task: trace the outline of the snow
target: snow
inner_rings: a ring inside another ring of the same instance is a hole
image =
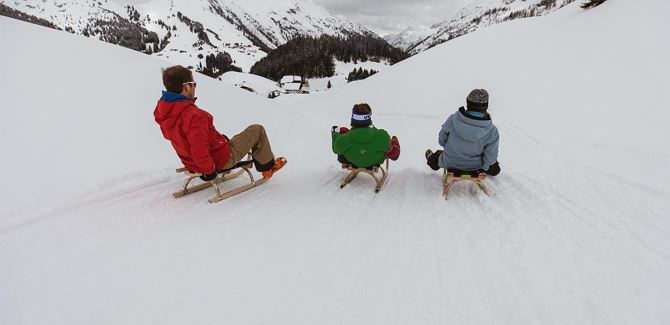
[[[295,81],[301,82],[302,78],[301,76],[289,75],[287,76],[283,76],[280,81],[281,84],[290,83],[297,82]]]
[[[534,16],[547,15],[575,1],[576,0],[554,0],[553,4],[544,0],[469,0],[466,5],[448,19],[429,28],[421,27],[410,27],[398,34],[388,35],[384,37],[391,45],[408,51],[412,54],[417,54],[438,44],[491,25],[500,23],[507,19],[510,13],[524,10],[528,11],[535,10]],[[492,13],[491,10],[498,10]]]
[[[283,85],[283,89],[287,91],[298,91],[301,89],[302,85],[301,83],[297,82],[293,82],[291,83],[287,83]]]
[[[123,6],[113,1],[105,1],[104,7],[98,4],[101,1],[85,0],[51,1],[39,0],[3,0],[2,3],[15,9],[50,21],[59,28],[71,27],[76,32],[81,33],[88,23],[90,17],[95,17],[100,20],[105,21],[114,20],[115,15],[127,16],[127,11]]]
[[[351,72],[355,69],[361,68],[368,71],[373,70],[378,72],[383,71],[391,66],[389,60],[382,60],[379,62],[367,61],[365,62],[359,61],[355,63],[352,61],[347,63],[339,60],[335,60],[335,73],[332,77],[316,78],[308,79],[312,91],[327,91],[329,90],[327,86],[329,81],[330,81],[332,89],[349,85],[347,78],[350,72]]]
[[[259,46],[252,41],[254,37],[268,48],[273,49],[298,35],[320,36],[324,34],[335,36],[345,36],[353,34],[366,35],[375,34],[359,24],[352,23],[334,15],[321,6],[309,0],[273,0],[270,4],[266,1],[212,0],[153,0],[133,6],[140,15],[138,24],[151,31],[155,32],[162,41],[170,33],[166,49],[152,54],[175,64],[196,67],[200,64],[205,65],[205,56],[222,52],[230,53],[235,65],[248,72],[254,64],[267,55]],[[18,10],[50,21],[61,28],[71,27],[74,32],[80,34],[89,26],[93,26],[98,22],[113,21],[119,17],[130,18],[128,9],[115,1],[107,0],[102,1],[94,0],[52,1],[40,0],[6,1],[0,0],[4,4]],[[196,32],[191,30],[178,16],[179,11],[193,22],[202,24],[210,43],[201,42]]]
[[[265,125],[275,152],[288,157],[289,164],[266,185],[212,206],[206,203],[212,192],[202,192],[178,200],[170,196],[183,182],[176,156],[153,121],[152,112],[161,89],[160,69],[169,63],[97,41],[0,17],[1,45],[0,88],[5,99],[0,127],[0,168],[4,171],[0,210],[0,324],[662,324],[670,323],[670,191],[668,174],[662,171],[670,162],[668,117],[663,95],[670,89],[670,44],[664,41],[670,3],[662,0],[611,1],[585,12],[575,3],[550,16],[496,25],[430,49],[363,81],[313,95],[271,101],[229,85],[197,75],[199,105],[213,114],[217,128],[231,136],[253,122]],[[440,197],[439,174],[426,168],[422,151],[437,147],[437,131],[448,115],[458,109],[470,89],[484,87],[491,93],[491,112],[501,133],[501,176],[486,180],[493,194],[490,198],[463,184],[456,186],[447,202]],[[398,136],[403,147],[400,160],[391,164],[389,183],[375,196],[371,180],[361,176],[341,191],[338,185],[344,175],[330,150],[329,126],[349,123],[351,105],[363,101],[372,104],[374,124]],[[35,43],[49,52],[33,51]]]
[[[338,87],[348,86],[347,78],[349,73],[355,69],[361,68],[368,70],[383,71],[391,66],[387,59],[379,62],[368,61],[346,62],[335,60],[335,73],[332,77],[316,78],[308,79],[309,85],[310,93],[324,91],[328,91],[328,82],[331,82],[331,89]],[[265,78],[251,74],[234,72],[228,72],[222,76],[222,81],[232,85],[241,86],[243,85],[248,86],[255,90],[257,94],[266,97],[272,90],[281,90],[275,82]],[[300,91],[302,76],[284,76],[280,79],[280,83],[285,85],[282,89],[290,91]],[[295,98],[290,96],[288,98]]]
[[[281,90],[277,83],[273,81],[256,75],[231,71],[224,73],[221,77],[221,81],[228,84],[233,85],[237,87],[246,86],[251,88],[255,90],[257,94],[262,96],[267,97],[270,92],[277,90]]]
[[[390,44],[395,47],[400,48],[406,51],[416,44],[438,32],[437,28],[428,28],[423,26],[419,26],[415,27],[411,26],[401,32],[397,34],[391,34],[384,36],[384,39]]]

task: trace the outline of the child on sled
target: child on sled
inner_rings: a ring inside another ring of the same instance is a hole
[[[338,155],[338,161],[343,164],[343,168],[369,168],[381,165],[387,158],[395,161],[399,158],[400,152],[400,147],[399,142],[396,136],[390,137],[386,130],[374,128],[371,118],[371,107],[365,103],[354,105],[352,112],[351,121],[351,128],[333,126],[331,131],[332,137],[332,151]]]
[[[433,151],[428,149],[425,154],[428,166],[434,170],[444,168],[459,174],[463,173],[476,175],[480,173],[485,173],[490,176],[496,176],[501,172],[498,161],[499,133],[497,128],[492,122],[490,114],[488,113],[489,95],[485,89],[475,89],[468,95],[466,107],[460,107],[458,111],[449,116],[439,132],[438,141],[443,150]]]

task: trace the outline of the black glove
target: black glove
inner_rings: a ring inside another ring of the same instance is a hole
[[[208,182],[212,181],[216,179],[218,174],[217,174],[216,170],[214,173],[210,174],[204,174],[201,176],[200,177],[201,180]]]

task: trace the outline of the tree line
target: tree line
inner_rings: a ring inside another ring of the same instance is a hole
[[[226,52],[219,52],[217,55],[210,54],[205,57],[205,66],[202,66],[201,62],[198,64],[197,71],[213,78],[217,78],[226,72],[231,71],[242,72],[242,69],[234,65],[231,56]],[[198,57],[202,59],[201,55]]]
[[[581,7],[581,8],[585,9],[589,9],[598,6],[606,1],[607,0],[588,0],[588,1],[582,4]]]
[[[408,58],[409,54],[399,49],[393,47],[381,38],[369,36],[351,36],[347,38],[324,35],[317,37],[299,36],[278,47],[251,67],[251,73],[273,80],[277,80],[286,75],[298,75],[308,78],[315,78],[332,77],[335,72],[335,64],[334,59],[345,62],[365,62],[369,60],[379,62],[383,59],[389,60],[393,64]]]
[[[61,29],[50,22],[44,19],[39,18],[35,16],[27,14],[9,7],[2,3],[0,3],[0,15],[16,19],[35,24],[54,29]]]
[[[367,69],[363,69],[359,67],[358,69],[355,69],[351,72],[349,74],[346,81],[350,82],[358,80],[362,80],[367,78],[377,73],[378,71],[372,69],[368,71]]]

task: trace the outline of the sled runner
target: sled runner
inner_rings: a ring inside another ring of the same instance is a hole
[[[487,175],[483,172],[475,172],[453,171],[449,171],[446,169],[444,169],[443,178],[443,195],[447,200],[449,189],[456,183],[462,181],[467,181],[475,183],[487,196],[490,196],[488,189],[484,183]]]
[[[218,175],[217,179],[190,187],[188,186],[193,180],[203,175],[200,173],[192,173],[185,168],[181,168],[176,170],[177,173],[183,173],[187,178],[181,191],[173,193],[174,198],[178,198],[213,187],[216,193],[214,197],[208,200],[210,204],[217,203],[231,197],[251,189],[266,182],[266,179],[255,180],[251,172],[252,164],[252,160],[248,161],[243,161],[239,163],[231,170],[225,172]],[[236,178],[245,172],[251,181],[247,184],[236,188],[227,192],[222,193],[219,184]]]
[[[379,193],[386,180],[388,175],[389,161],[390,160],[386,159],[384,165],[386,166],[374,166],[367,168],[355,168],[350,165],[343,165],[343,168],[349,171],[347,175],[343,180],[340,186],[341,189],[350,183],[360,173],[365,173],[373,177],[376,183],[375,193]],[[378,176],[381,172],[381,178]]]

